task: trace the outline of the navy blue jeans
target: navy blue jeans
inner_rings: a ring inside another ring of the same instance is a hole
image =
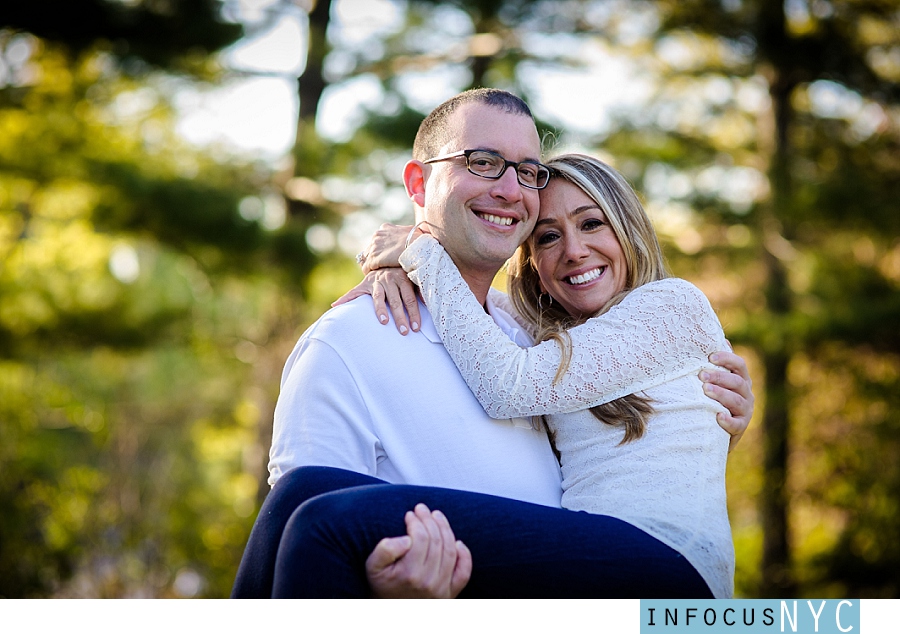
[[[712,598],[709,588],[691,564],[676,551],[632,525],[612,517],[569,511],[493,496],[439,488],[389,484],[368,476],[325,467],[305,467],[288,472],[275,486],[261,509],[243,558],[232,594],[234,598],[267,597],[365,597],[370,595],[363,563],[381,538],[405,534],[404,514],[420,502],[445,513],[456,535],[473,553],[473,574],[461,597],[558,598]]]

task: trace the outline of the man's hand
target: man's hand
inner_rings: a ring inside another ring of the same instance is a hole
[[[389,322],[387,306],[394,318],[394,323],[397,329],[402,335],[406,335],[410,330],[418,332],[421,322],[415,287],[401,268],[384,268],[367,273],[361,282],[330,305],[334,307],[366,294],[372,295],[376,316],[383,325]]]
[[[726,407],[729,413],[721,412],[717,414],[717,420],[720,426],[731,434],[729,452],[733,450],[746,430],[752,417],[755,399],[752,390],[752,382],[744,359],[734,353],[725,351],[710,354],[710,362],[728,371],[701,371],[699,377],[704,382],[703,389],[707,395]]]
[[[374,598],[455,598],[467,584],[472,572],[472,560],[470,551],[462,542],[456,540],[447,518],[439,511],[432,512],[423,504],[418,504],[413,511],[408,511],[405,517],[408,535],[381,540],[366,561],[366,572]]]

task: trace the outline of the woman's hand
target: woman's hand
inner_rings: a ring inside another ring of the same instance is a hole
[[[358,259],[364,273],[368,273],[377,269],[399,267],[399,257],[404,250],[412,241],[425,233],[422,229],[424,222],[414,226],[394,225],[385,222],[373,235],[365,249],[361,253]]]
[[[401,268],[382,268],[367,273],[361,282],[333,303],[332,307],[348,302],[360,296],[367,294],[372,295],[376,316],[382,324],[388,324],[388,306],[394,319],[394,323],[401,335],[406,335],[410,329],[418,332],[421,322],[415,287]]]
[[[752,382],[745,362],[743,358],[731,352],[721,351],[710,355],[710,361],[727,371],[701,371],[700,378],[704,383],[703,388],[706,394],[727,408],[728,413],[721,412],[716,416],[720,426],[731,434],[729,452],[733,450],[746,430],[752,417],[755,399],[752,390]]]

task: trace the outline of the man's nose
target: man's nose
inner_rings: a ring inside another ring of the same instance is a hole
[[[504,172],[499,179],[495,180],[492,193],[508,202],[516,202],[522,199],[522,187],[518,181],[518,176],[516,170],[510,165]]]

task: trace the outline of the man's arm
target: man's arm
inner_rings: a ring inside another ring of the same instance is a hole
[[[295,467],[312,465],[337,467],[374,476],[381,444],[371,427],[365,405],[351,372],[335,350],[315,337],[303,337],[286,364],[276,411],[270,464],[270,484]],[[448,521],[439,511],[432,512],[420,505],[406,516],[407,536],[382,539],[366,562],[366,570],[374,596],[386,598],[451,598],[457,596],[469,580],[472,568],[471,555],[465,545],[456,540]]]
[[[354,378],[344,362],[331,346],[313,337],[305,336],[297,345],[287,362],[275,411],[272,443],[269,466],[271,485],[287,471],[300,466],[329,466],[375,476],[380,442],[373,431],[367,410]]]

